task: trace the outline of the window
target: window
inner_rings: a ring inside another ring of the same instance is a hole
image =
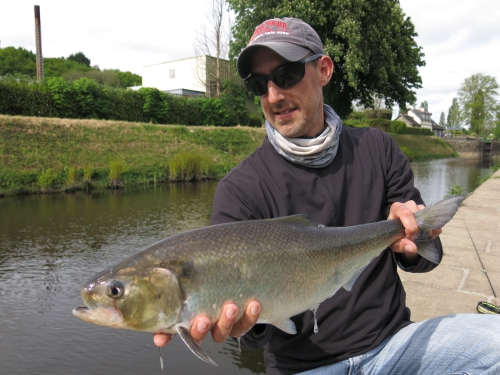
[[[170,69],[169,72],[169,77],[170,79],[175,78],[175,69]]]

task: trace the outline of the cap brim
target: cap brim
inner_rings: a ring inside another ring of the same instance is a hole
[[[238,57],[237,64],[238,75],[243,79],[247,77],[251,71],[250,61],[253,54],[259,47],[265,47],[274,51],[284,58],[289,61],[297,61],[303,58],[311,52],[309,49],[292,43],[282,42],[265,42],[261,43],[255,43],[245,48]]]

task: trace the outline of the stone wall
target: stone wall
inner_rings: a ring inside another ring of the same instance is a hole
[[[476,139],[460,138],[447,138],[446,141],[458,152],[459,156],[483,156],[484,141]],[[500,143],[497,141],[491,141],[491,152],[489,156],[500,155]]]

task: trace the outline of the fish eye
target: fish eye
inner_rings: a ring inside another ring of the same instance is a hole
[[[119,298],[123,295],[124,291],[124,286],[122,282],[116,280],[112,280],[107,286],[107,295],[112,298]]]

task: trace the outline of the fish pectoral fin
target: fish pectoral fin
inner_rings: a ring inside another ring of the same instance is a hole
[[[175,327],[179,335],[184,342],[188,347],[197,357],[206,362],[213,365],[218,366],[204,351],[194,340],[189,331],[184,327],[178,324]]]
[[[356,281],[360,275],[366,268],[368,266],[365,266],[359,270],[343,287],[346,290],[350,292]]]
[[[274,326],[287,333],[295,335],[297,332],[296,327],[293,321],[289,319],[285,319],[287,320],[279,321],[274,321],[270,323]]]

